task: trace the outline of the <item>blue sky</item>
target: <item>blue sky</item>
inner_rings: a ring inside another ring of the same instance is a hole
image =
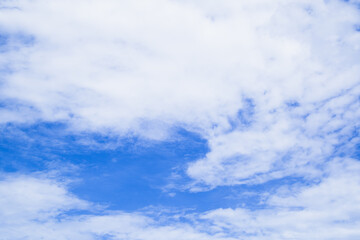
[[[110,209],[117,210],[132,211],[151,206],[156,207],[194,209],[204,211],[222,207],[236,207],[244,204],[250,207],[261,207],[258,197],[248,193],[249,191],[258,192],[274,188],[276,181],[269,184],[256,186],[244,186],[220,187],[210,191],[194,193],[167,187],[169,183],[178,184],[185,184],[192,181],[183,173],[188,163],[204,156],[209,151],[206,141],[198,136],[180,129],[178,131],[178,138],[170,142],[148,142],[135,137],[117,139],[109,137],[92,135],[92,139],[101,145],[90,148],[78,142],[83,136],[63,134],[64,125],[40,124],[32,127],[4,126],[1,145],[2,171],[9,173],[29,173],[39,171],[58,171],[62,168],[69,168],[58,174],[63,177],[77,180],[68,185],[72,192],[83,199],[105,205]],[[182,179],[177,182],[173,179],[173,174],[182,175]],[[121,145],[109,148],[104,146],[115,142]],[[280,181],[292,182],[290,180],[284,179]],[[241,196],[242,192],[247,194]]]
[[[34,0],[0,1],[0,238],[5,240],[36,239],[63,240],[67,239],[88,240],[104,239],[119,240],[239,240],[335,239],[356,240],[360,238],[360,164],[359,160],[360,76],[359,52],[360,48],[360,22],[359,1],[261,0],[250,1],[216,0],[173,1],[163,0],[146,1]]]

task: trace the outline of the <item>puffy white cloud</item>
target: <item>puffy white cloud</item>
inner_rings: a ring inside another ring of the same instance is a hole
[[[349,159],[334,159],[333,155],[351,155],[358,140],[358,131],[360,83],[359,45],[360,32],[356,31],[359,21],[358,1],[263,0],[241,1],[178,1],[52,0],[0,1],[0,106],[1,123],[65,122],[74,133],[88,131],[125,136],[132,134],[152,140],[170,140],[173,127],[182,127],[200,134],[209,144],[210,150],[204,158],[189,164],[186,172],[194,181],[187,187],[195,192],[219,186],[262,182],[291,175],[306,179],[297,185],[285,185],[267,196],[264,209],[222,209],[182,216],[188,223],[167,218],[165,222],[141,213],[108,212],[104,211],[92,212],[95,206],[69,193],[65,184],[55,180],[30,176],[4,176],[0,182],[0,234],[3,239],[97,239],[104,237],[111,239],[277,239],[359,239],[360,194],[359,163]],[[91,213],[75,212],[85,210]]]
[[[124,135],[135,134],[146,138],[161,140],[171,138],[171,129],[177,125],[199,133],[209,142],[210,150],[206,157],[189,165],[187,174],[196,181],[189,187],[194,191],[210,187],[248,182],[260,182],[293,174],[319,177],[319,168],[341,142],[354,131],[360,113],[358,104],[360,71],[358,62],[360,33],[354,29],[359,22],[359,12],[354,2],[336,1],[241,1],[150,1],[61,1],[2,1],[0,24],[3,34],[8,37],[8,44],[2,46],[1,63],[10,70],[4,73],[1,88],[1,97],[6,106],[1,109],[2,122],[64,121],[75,131],[92,131]]]
[[[330,162],[325,166],[321,180],[308,185],[304,184],[295,184],[281,187],[265,196],[262,208],[255,209],[239,208],[217,209],[202,213],[167,213],[162,215],[158,212],[135,212],[131,213],[101,210],[101,207],[94,211],[94,205],[84,201],[69,193],[66,186],[60,182],[43,177],[27,176],[15,176],[3,178],[0,183],[1,215],[0,231],[2,239],[6,240],[25,239],[52,239],[56,240],[65,239],[140,239],[144,240],[167,239],[175,240],[184,239],[212,239],[216,240],[253,239],[317,239],[321,240],[340,239],[352,240],[360,237],[359,223],[360,215],[360,178],[359,174],[360,164],[357,160],[339,158]]]

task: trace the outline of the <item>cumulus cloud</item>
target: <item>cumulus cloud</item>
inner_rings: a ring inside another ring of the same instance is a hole
[[[1,230],[8,239],[95,239],[100,236],[118,239],[265,239],[358,239],[359,193],[358,162],[344,158],[350,156],[358,143],[360,81],[359,46],[360,38],[358,1],[263,0],[243,1],[176,1],[156,0],[152,1],[28,0],[0,1],[0,101],[0,123],[32,124],[39,122],[63,122],[73,133],[92,132],[122,136],[136,135],[149,140],[171,140],[173,130],[180,127],[196,133],[208,141],[210,151],[204,157],[187,165],[186,174],[194,180],[186,187],[192,191],[201,191],[225,185],[248,184],[259,184],[273,179],[294,176],[304,179],[310,185],[286,186],[275,193],[271,193],[266,202],[269,209],[253,211],[246,209],[221,209],[186,217],[197,223],[197,228],[180,222],[165,226],[148,216],[138,213],[79,214],[60,218],[61,213],[76,209],[90,210],[89,204],[73,196],[57,181],[27,177],[6,178],[1,182],[0,191],[5,197],[1,199]]]
[[[135,239],[151,240],[160,239],[212,239],[216,240],[251,239],[317,239],[321,240],[338,239],[358,239],[360,235],[359,227],[360,205],[360,179],[359,175],[360,165],[357,160],[338,158],[326,165],[321,181],[308,185],[299,185],[285,186],[269,193],[266,198],[264,208],[255,210],[240,208],[217,209],[202,213],[179,213],[163,214],[159,218],[159,212],[154,213],[141,211],[131,213],[100,210],[95,211],[93,204],[79,199],[68,192],[66,185],[49,179],[30,176],[16,176],[4,178],[0,183],[1,209],[1,218],[0,232],[3,239],[126,239],[130,240]],[[87,210],[89,213],[82,213],[70,214],[80,210]]]
[[[206,157],[190,165],[187,173],[200,184],[211,186],[234,184],[256,177],[260,181],[289,174],[307,164],[316,165],[329,155],[340,137],[350,133],[359,115],[358,100],[359,66],[358,62],[360,33],[355,29],[360,17],[354,3],[339,1],[247,1],[224,1],[220,4],[214,1],[169,1],[161,0],[149,2],[103,1],[38,1],[3,1],[0,22],[3,39],[1,62],[4,67],[1,90],[3,122],[62,121],[75,131],[92,131],[122,135],[133,134],[150,139],[162,140],[171,138],[171,129],[179,126],[199,133],[208,140],[211,150]]]
[[[198,183],[205,183],[211,186],[224,185],[232,185],[242,183],[261,183],[273,178],[279,178],[293,174],[311,177],[317,177],[321,174],[324,163],[335,154],[341,153],[347,155],[353,151],[355,142],[357,142],[358,126],[357,120],[360,116],[358,96],[360,88],[356,86],[324,101],[312,103],[306,106],[284,106],[277,108],[274,112],[260,115],[250,127],[244,128],[240,127],[228,133],[218,135],[208,140],[212,151],[207,154],[205,158],[190,164],[187,172],[192,177],[199,180]],[[268,117],[270,121],[263,121],[261,117]],[[196,186],[193,190],[199,190]]]

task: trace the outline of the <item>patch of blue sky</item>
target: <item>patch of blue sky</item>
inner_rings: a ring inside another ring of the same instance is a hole
[[[286,106],[289,108],[295,108],[300,106],[300,103],[298,101],[292,100],[294,101],[290,101],[286,102]]]
[[[349,157],[355,159],[360,160],[360,147],[359,140],[360,136],[359,134],[360,130],[360,126],[354,126],[350,135],[344,135],[339,137],[339,142],[341,143],[334,146],[334,151],[331,157],[331,158],[338,157]]]
[[[243,107],[237,112],[236,116],[231,118],[229,116],[228,121],[231,127],[229,130],[232,131],[239,128],[242,128],[251,126],[255,112],[255,105],[254,100],[249,98],[245,98],[243,101]]]
[[[356,31],[360,32],[360,24],[355,24],[354,27],[355,31]]]
[[[172,141],[147,143],[140,139],[132,137],[120,139],[94,134],[90,137],[100,145],[90,147],[81,143],[82,136],[66,133],[66,126],[61,123],[40,123],[30,126],[21,126],[10,124],[2,128],[0,139],[0,166],[3,172],[28,173],[40,171],[57,170],[71,166],[75,166],[74,170],[65,170],[61,173],[63,178],[77,179],[69,185],[72,193],[84,200],[107,206],[109,210],[135,211],[150,206],[158,206],[163,208],[192,209],[203,211],[219,208],[245,207],[251,209],[267,208],[261,204],[263,195],[280,186],[303,182],[302,179],[289,177],[270,181],[263,184],[253,185],[221,186],[209,191],[193,193],[180,189],[172,189],[164,191],[164,187],[170,182],[172,172],[177,171],[181,176],[182,180],[177,179],[177,184],[189,181],[184,172],[187,163],[203,157],[209,150],[206,141],[195,134],[179,128],[177,133],[181,136]],[[114,148],[100,147],[112,141],[118,145]]]
[[[10,51],[16,51],[22,48],[27,47],[31,47],[35,45],[36,41],[35,37],[33,35],[22,32],[7,32],[0,29],[0,53],[4,53]]]
[[[141,140],[135,138],[121,139],[121,143],[118,147],[109,149],[100,146],[110,141],[120,141],[116,139],[112,139],[106,136],[92,135],[93,140],[98,143],[94,148],[81,144],[81,135],[64,134],[64,124],[43,123],[30,126],[20,126],[8,125],[2,129],[0,141],[0,165],[3,171],[10,172],[24,172],[45,171],[52,166],[58,169],[62,165],[74,165],[80,168],[76,171],[63,173],[70,178],[75,177],[83,180],[73,184],[72,189],[75,194],[86,200],[107,204],[116,208],[120,207],[124,210],[135,209],[157,203],[163,199],[169,198],[169,194],[163,193],[162,188],[166,183],[173,169],[182,165],[191,160],[202,157],[208,151],[206,141],[191,133],[184,131],[180,131],[183,138],[173,142],[156,143],[150,144],[141,142]]]
[[[3,34],[0,34],[0,47],[1,47],[7,44],[8,40],[8,36]]]

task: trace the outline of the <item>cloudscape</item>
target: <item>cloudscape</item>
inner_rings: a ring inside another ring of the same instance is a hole
[[[0,0],[0,240],[241,240],[360,240],[360,0],[157,0],[145,1],[103,0]]]

